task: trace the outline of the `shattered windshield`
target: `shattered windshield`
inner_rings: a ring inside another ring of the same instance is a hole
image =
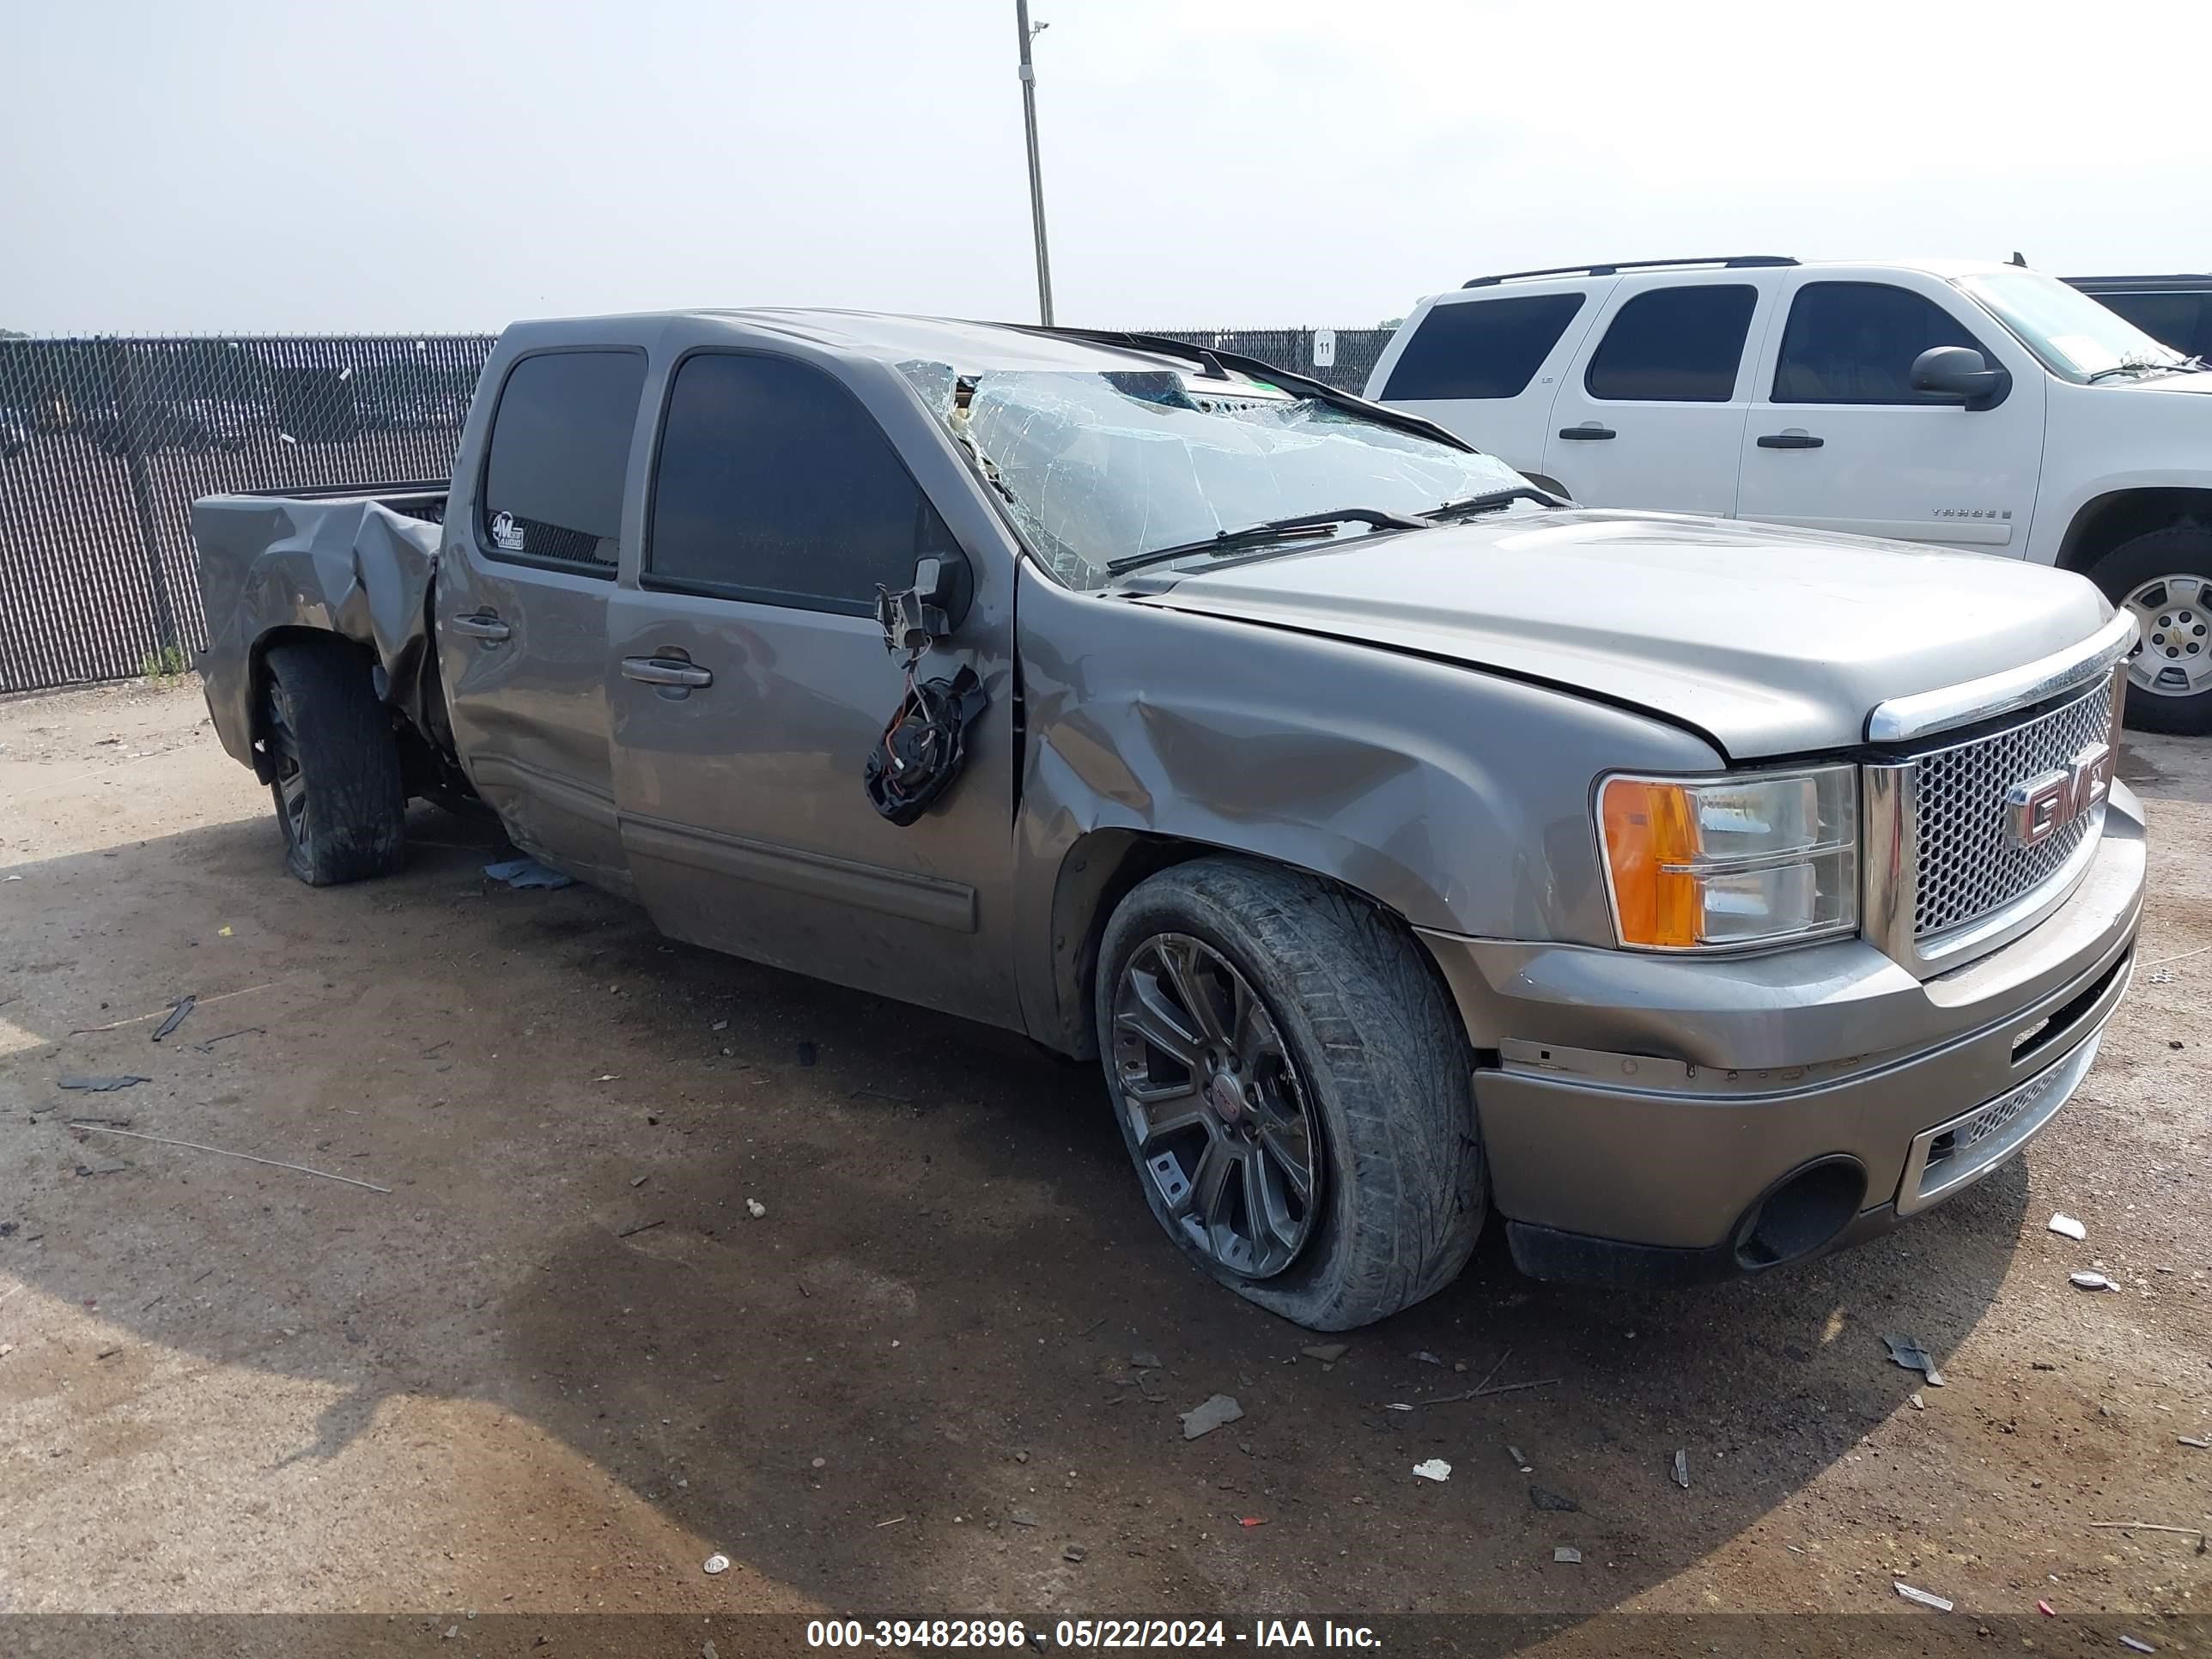
[[[1109,564],[1146,551],[1204,541],[1270,520],[1354,507],[1409,515],[1526,482],[1504,462],[1403,431],[1247,378],[1209,379],[1168,369],[1121,372],[989,371],[963,377],[945,364],[908,362],[900,368],[968,447],[1052,573],[1070,587],[1095,589],[1109,580]],[[1338,538],[1371,533],[1366,526],[1347,523],[1334,532]]]

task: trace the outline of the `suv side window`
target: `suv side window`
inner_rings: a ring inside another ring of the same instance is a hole
[[[517,562],[556,564],[610,578],[615,575],[624,478],[647,363],[641,351],[609,348],[544,352],[520,359],[508,372],[495,411],[479,502],[478,538],[488,556]]]
[[[896,591],[912,585],[917,556],[955,548],[949,531],[873,417],[851,392],[827,373],[805,364],[772,356],[712,352],[693,355],[679,366],[669,397],[653,487],[643,585],[860,616],[873,615],[878,585]]]
[[[1431,307],[1394,367],[1382,394],[1384,400],[1494,399],[1516,398],[1528,386],[1587,298],[1581,292],[1443,302]]]
[[[1698,284],[1653,289],[1632,297],[1619,309],[1585,374],[1585,386],[1591,398],[1607,400],[1728,402],[1732,397],[1751,319],[1756,307],[1757,289],[1747,284]]]
[[[2189,356],[2212,352],[2212,295],[2178,291],[2096,292],[2093,296],[2112,311],[2162,343]]]
[[[1938,394],[1917,392],[1910,386],[1911,365],[1920,354],[1934,347],[1959,346],[1989,351],[1947,311],[1918,294],[1881,283],[1830,282],[1808,283],[1799,289],[1790,310],[1778,357],[1771,399],[1775,404],[1907,404],[1950,402]]]

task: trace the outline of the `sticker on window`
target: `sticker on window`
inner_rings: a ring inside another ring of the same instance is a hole
[[[511,513],[502,511],[495,515],[490,523],[490,536],[495,545],[504,551],[519,552],[525,550],[526,532]]]

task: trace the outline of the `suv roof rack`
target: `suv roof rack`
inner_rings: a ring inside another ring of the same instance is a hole
[[[1612,276],[1626,270],[1700,265],[1734,269],[1793,266],[1801,263],[1794,257],[1771,255],[1741,255],[1699,257],[1619,262],[1522,270],[1482,276],[1466,282],[1462,287],[1469,289],[1498,284],[1509,281],[1558,276]]]

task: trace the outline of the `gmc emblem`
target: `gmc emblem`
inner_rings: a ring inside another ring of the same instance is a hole
[[[2063,770],[2054,770],[2011,786],[2006,792],[2007,830],[2013,842],[2022,848],[2033,848],[2046,841],[2063,826],[2086,813],[2106,797],[2113,775],[2115,755],[2110,744],[2098,743],[2083,747]]]

